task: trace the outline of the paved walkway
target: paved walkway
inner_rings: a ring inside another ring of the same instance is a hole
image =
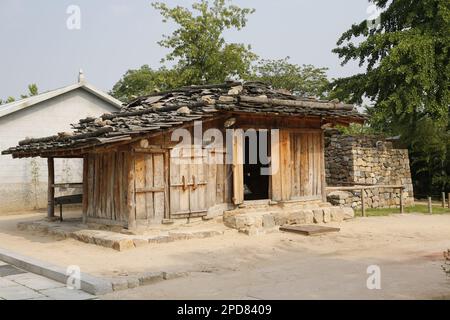
[[[0,261],[0,300],[88,300],[96,298],[96,297],[80,290],[71,290],[66,288],[65,284],[31,273],[25,271],[16,267]]]

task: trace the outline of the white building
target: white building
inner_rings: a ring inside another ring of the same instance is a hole
[[[81,118],[92,117],[97,117],[105,113],[117,111],[122,107],[120,101],[88,84],[84,79],[81,71],[78,83],[59,89],[0,106],[0,150],[4,150],[10,147],[17,145],[19,141],[27,138],[49,136],[59,132],[71,131],[71,123],[77,123]],[[10,156],[0,155],[0,213],[29,210],[47,207],[47,164],[46,159],[14,159]],[[55,183],[82,182],[82,159],[55,159]]]

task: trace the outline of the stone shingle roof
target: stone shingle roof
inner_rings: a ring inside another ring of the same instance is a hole
[[[257,82],[242,83],[238,82],[229,82],[224,84],[216,85],[194,86],[184,87],[166,92],[160,92],[138,98],[122,108],[119,112],[105,114],[98,118],[86,118],[73,125],[74,131],[63,133],[48,137],[35,139],[31,138],[21,141],[18,146],[5,150],[1,154],[11,154],[16,157],[40,155],[54,151],[75,149],[130,140],[134,137],[151,132],[162,132],[167,129],[180,126],[186,123],[225,114],[241,113],[307,117],[319,117],[331,122],[342,120],[349,122],[363,122],[366,116],[356,111],[353,105],[347,105],[334,101],[323,101],[315,99],[295,96],[284,90],[276,90],[265,84]]]

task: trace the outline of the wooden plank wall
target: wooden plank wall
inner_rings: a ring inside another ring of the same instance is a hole
[[[206,215],[208,209],[216,205],[226,203],[231,201],[231,190],[230,186],[231,180],[230,166],[225,163],[226,154],[223,150],[213,149],[198,149],[180,148],[171,151],[170,168],[170,214],[171,218],[177,218],[189,216],[193,216]]]
[[[87,182],[87,217],[90,218],[115,221],[125,223],[128,221],[127,196],[127,185],[128,163],[130,163],[130,155],[123,152],[110,152],[106,153],[91,154],[86,157],[87,161],[87,169],[88,173]]]
[[[137,222],[141,221],[159,223],[164,219],[166,206],[165,195],[166,190],[165,175],[165,153],[135,153],[135,199],[136,203],[135,218]]]
[[[297,132],[294,130],[280,130],[278,148],[275,143],[272,147],[272,153],[279,151],[279,170],[271,177],[272,193],[272,199],[285,201],[290,200],[296,200],[321,199],[323,186],[323,150],[322,133],[313,131]]]

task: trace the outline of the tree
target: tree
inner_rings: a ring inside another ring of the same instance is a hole
[[[28,85],[28,94],[23,94],[21,95],[21,99],[24,99],[29,97],[34,96],[38,94],[38,89],[37,85],[33,83],[33,84]]]
[[[37,85],[33,83],[33,84],[28,85],[28,94],[26,95],[23,94],[20,96],[22,100],[23,99],[33,96],[37,95],[38,93],[38,89]],[[0,105],[13,102],[16,100],[14,97],[10,96],[5,100],[0,99]]]
[[[187,8],[179,6],[170,9],[166,4],[159,2],[152,3],[153,7],[159,11],[163,17],[163,22],[172,21],[179,26],[170,36],[164,35],[162,40],[158,43],[163,47],[170,49],[171,51],[162,62],[175,60],[176,64],[174,68],[178,74],[181,82],[186,85],[220,82],[224,82],[227,77],[235,77],[246,78],[250,73],[250,65],[258,57],[252,52],[250,46],[234,43],[226,43],[223,34],[225,30],[232,29],[240,30],[246,26],[248,15],[255,11],[251,8],[240,8],[234,5],[227,5],[225,0],[215,0],[211,3],[207,0],[201,0],[192,5],[192,11]]]
[[[179,85],[179,82],[175,70],[170,70],[165,68],[161,68],[157,70],[152,69],[147,65],[143,65],[141,68],[133,70],[128,70],[125,74],[114,86],[110,93],[114,97],[122,101],[127,102],[139,96],[147,95],[154,92],[168,90]]]
[[[38,88],[36,84],[35,83],[28,85],[29,96],[33,96],[38,95]]]
[[[434,118],[448,117],[450,68],[449,59],[449,51],[450,35],[449,31],[450,15],[450,8],[447,0],[423,0],[419,1],[401,0],[390,1],[386,0],[369,0],[383,10],[380,16],[380,23],[372,25],[366,21],[354,25],[340,37],[337,43],[338,47],[333,50],[343,61],[343,65],[352,60],[358,60],[361,66],[366,66],[366,72],[349,77],[336,80],[333,84],[336,93],[343,99],[348,99],[352,102],[361,103],[364,96],[368,97],[374,104],[373,108],[382,115],[380,121],[388,125],[393,122],[403,120],[408,117],[419,117],[428,115]],[[362,42],[355,43],[356,38],[362,38]]]
[[[329,84],[326,73],[327,68],[317,68],[311,65],[305,65],[301,66],[289,62],[289,57],[278,60],[261,60],[254,68],[254,75],[250,78],[253,80],[257,80],[271,84],[274,88],[291,90],[295,95],[304,96],[308,96],[325,97],[327,88]]]
[[[419,1],[401,0],[369,0],[382,10],[378,23],[363,21],[354,25],[340,37],[334,50],[342,60],[343,66],[351,60],[359,61],[359,65],[366,68],[366,72],[345,78],[335,80],[331,85],[333,95],[339,99],[361,104],[364,98],[370,99],[373,105],[367,110],[371,116],[370,125],[376,130],[380,130],[389,134],[401,134],[403,144],[409,148],[413,174],[417,185],[427,184],[424,189],[429,192],[441,189],[450,189],[445,172],[448,172],[449,154],[443,150],[448,150],[448,142],[450,104],[449,81],[450,74],[449,53],[450,35],[449,31],[450,21],[450,7],[447,0],[423,0]],[[440,161],[423,161],[418,158],[439,154]]]

